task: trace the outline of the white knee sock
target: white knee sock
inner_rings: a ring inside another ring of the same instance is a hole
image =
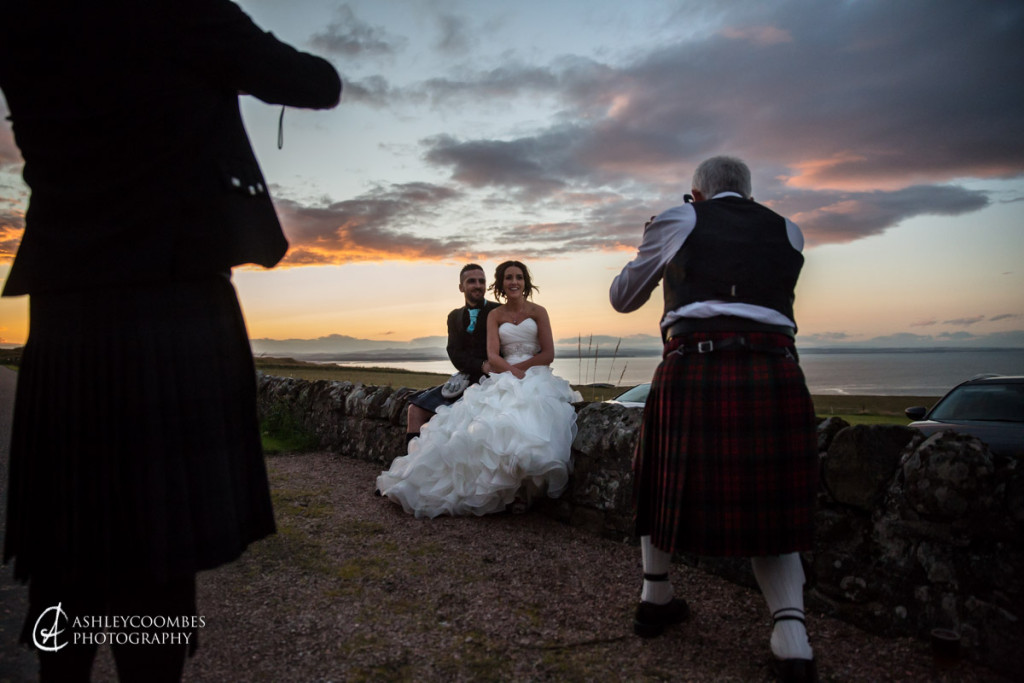
[[[772,614],[803,616],[803,588],[805,577],[798,553],[793,552],[785,555],[752,557],[752,569]],[[813,651],[808,641],[805,627],[802,622],[794,620],[783,620],[775,623],[771,639],[771,649],[775,656],[784,659],[813,659]]]
[[[671,555],[655,547],[651,542],[651,537],[647,535],[641,537],[641,543],[643,570],[644,574],[651,575],[668,574],[671,564]],[[673,588],[670,581],[651,581],[644,579],[641,600],[656,604],[666,604],[673,599]]]

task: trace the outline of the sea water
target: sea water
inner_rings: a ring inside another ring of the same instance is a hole
[[[810,349],[801,351],[800,361],[811,393],[817,395],[849,395],[940,396],[957,384],[979,374],[990,373],[1009,375],[1024,375],[1024,349],[976,350],[932,350],[912,349],[859,351]],[[552,365],[554,372],[574,384],[604,383],[619,386],[632,386],[650,380],[660,360],[657,356],[586,359],[562,356],[556,358]],[[414,361],[350,360],[338,365],[391,367],[420,372],[449,374],[455,371],[448,361]]]

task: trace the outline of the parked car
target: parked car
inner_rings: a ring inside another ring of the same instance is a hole
[[[619,403],[628,407],[643,407],[650,392],[651,382],[640,384],[625,391],[613,398],[605,402]]]
[[[905,409],[906,416],[913,421],[909,426],[914,427],[929,435],[945,430],[951,430],[975,436],[987,444],[992,452],[1024,459],[1024,376],[981,375],[962,383],[952,389],[929,410],[920,406]]]

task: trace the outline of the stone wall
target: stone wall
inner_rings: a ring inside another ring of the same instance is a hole
[[[850,426],[835,417],[821,422],[818,431],[822,472],[815,552],[805,554],[809,578],[808,607],[832,614],[877,634],[926,637],[934,627],[958,631],[965,655],[1008,674],[1016,674],[1018,650],[1024,645],[1024,588],[1024,467],[1014,460],[994,457],[978,439],[947,433],[925,438],[918,431],[898,426]],[[410,389],[366,386],[344,382],[294,380],[260,375],[260,411],[287,415],[317,436],[323,449],[375,463],[385,470],[405,448],[405,412]],[[573,445],[574,471],[570,486],[560,499],[540,502],[539,510],[563,521],[618,540],[631,541],[631,456],[643,411],[614,404],[577,404],[579,432]],[[748,585],[755,586],[746,560],[682,557],[682,561]]]

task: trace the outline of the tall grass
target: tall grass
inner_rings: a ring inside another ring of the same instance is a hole
[[[591,351],[594,347],[593,342],[593,333],[589,336],[586,354],[583,353],[582,346],[582,336],[578,333],[578,379],[577,377],[578,384],[584,385],[590,383],[590,366],[589,359],[591,356]],[[596,369],[597,349],[594,356],[595,362],[595,377],[596,375]],[[586,361],[586,375],[584,375],[584,364]]]
[[[598,366],[601,359],[600,352],[600,344],[595,344],[593,340],[593,333],[589,336],[587,348],[585,354],[582,345],[582,335],[578,334],[577,348],[578,360],[578,374],[577,383],[580,387],[599,383]],[[611,385],[613,374],[621,345],[621,336],[617,341],[612,355],[605,382]],[[615,386],[621,386],[628,365],[628,361],[623,364]]]
[[[613,354],[612,360],[610,365],[608,375],[608,382],[611,383],[611,376],[615,361],[616,361],[619,350],[621,343],[621,337],[617,341]],[[623,372],[624,375],[624,369]]]
[[[582,384],[582,356],[581,335],[578,334],[578,376],[577,380],[578,384]]]

